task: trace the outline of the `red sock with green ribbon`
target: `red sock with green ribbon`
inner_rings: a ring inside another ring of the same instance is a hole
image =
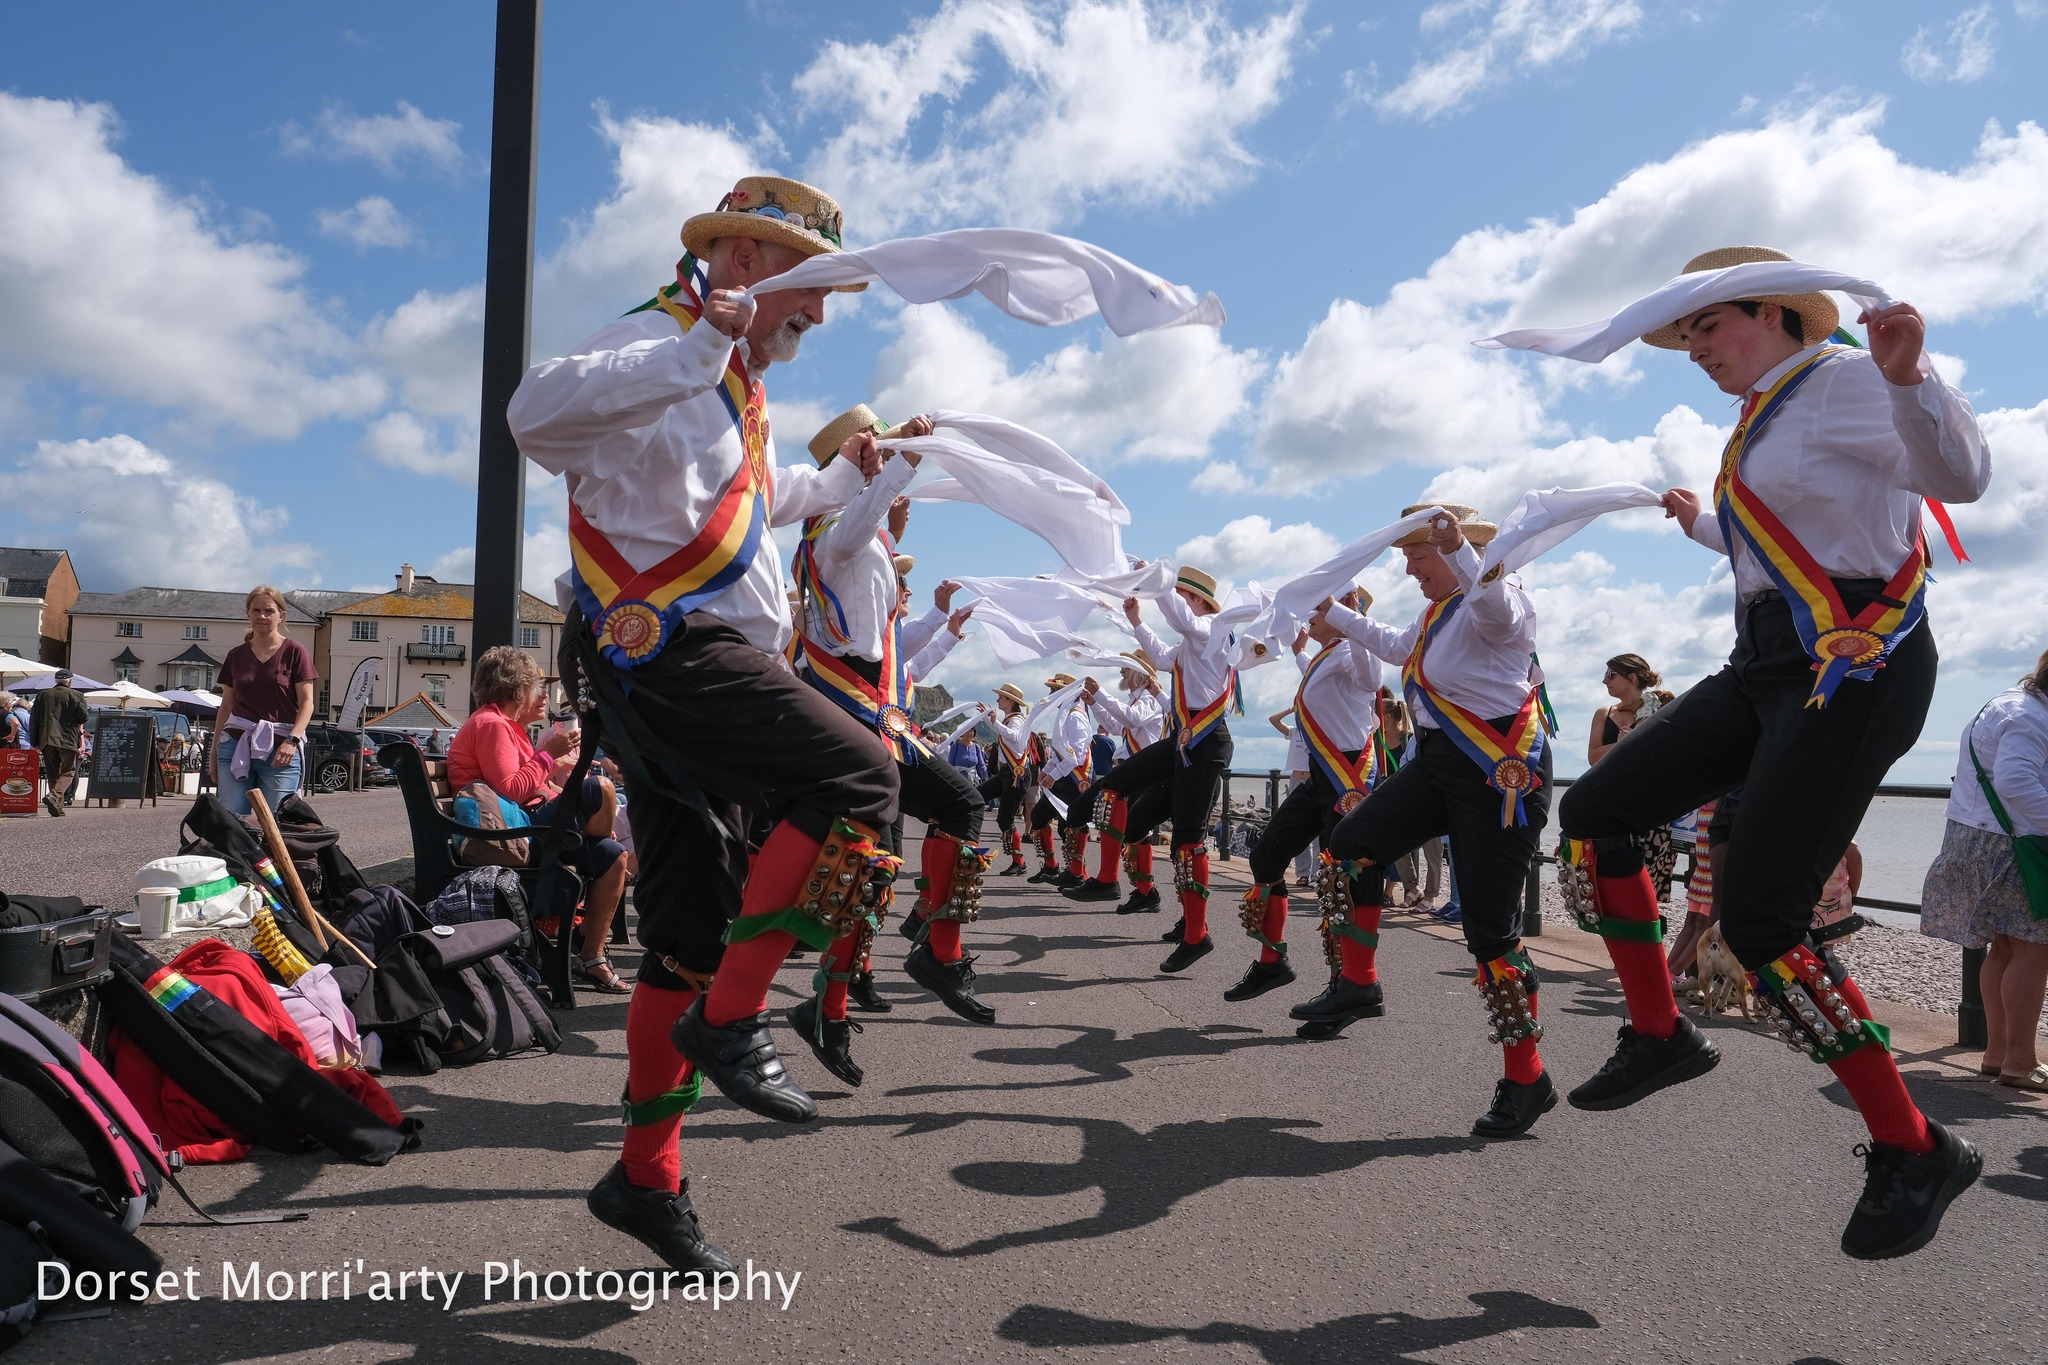
[[[847,1019],[850,979],[859,966],[853,960],[859,949],[860,932],[856,930],[841,937],[832,943],[821,960],[820,972],[825,978],[821,999],[822,1018],[838,1021]]]
[[[1099,854],[1096,880],[1112,886],[1120,881],[1120,863],[1123,852],[1123,831],[1127,816],[1127,805],[1121,796],[1112,795],[1105,825],[1098,828]]]
[[[1066,865],[1065,871],[1072,876],[1079,878],[1086,878],[1085,855],[1088,842],[1088,833],[1085,827],[1077,830],[1073,845],[1073,852]]]
[[[1262,941],[1257,960],[1263,964],[1271,964],[1281,960],[1281,953],[1267,944],[1283,944],[1288,907],[1288,898],[1284,892],[1275,892],[1266,898],[1261,927]]]
[[[1155,890],[1154,873],[1154,845],[1148,840],[1133,847],[1132,874],[1134,889],[1147,892]]]
[[[693,1066],[678,1053],[670,1040],[671,1027],[697,998],[697,991],[662,989],[637,982],[629,1002],[626,1035],[628,1055],[627,1116],[622,1157],[627,1179],[637,1187],[674,1192],[680,1188],[679,1134],[684,1110],[692,1097]]]
[[[1544,1073],[1535,1038],[1524,1038],[1504,1046],[1504,1067],[1506,1079],[1519,1084],[1529,1084],[1534,1082]],[[1528,1010],[1532,1019],[1538,1014],[1538,1000],[1535,991],[1528,995]]]
[[[1677,1028],[1678,1013],[1671,985],[1671,973],[1664,957],[1659,909],[1649,872],[1641,868],[1619,877],[1602,876],[1596,864],[1594,884],[1602,923],[1601,934],[1623,989],[1632,1026],[1642,1035],[1668,1039]]]
[[[962,956],[960,924],[957,920],[934,916],[951,899],[958,870],[959,842],[928,834],[923,843],[921,857],[921,881],[925,884],[918,903],[928,927],[926,941],[939,963],[956,963]]]
[[[798,903],[805,879],[816,865],[822,845],[785,820],[775,827],[754,859],[739,916],[728,931],[728,942],[703,1010],[706,1022],[717,1027],[765,1012],[768,990],[796,939],[789,931],[774,928],[749,935],[743,929],[748,918],[774,915]]]
[[[1195,945],[1207,938],[1206,917],[1209,889],[1209,870],[1206,844],[1187,846],[1192,852],[1192,886],[1179,888],[1179,897],[1184,919],[1183,942],[1188,945]],[[1182,850],[1176,849],[1176,857],[1187,856]]]
[[[1349,917],[1350,926],[1367,937],[1363,940],[1346,934],[1338,934],[1341,957],[1341,977],[1357,985],[1368,985],[1377,982],[1376,949],[1383,906],[1373,905],[1353,905]]]
[[[1045,868],[1050,869],[1057,866],[1057,857],[1053,827],[1049,825],[1035,832],[1035,837]]]

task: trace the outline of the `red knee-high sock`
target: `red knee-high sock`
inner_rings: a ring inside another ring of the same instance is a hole
[[[768,989],[795,940],[789,932],[776,930],[728,944],[706,999],[704,1017],[709,1024],[721,1025],[765,1011]],[[796,904],[802,884],[815,865],[821,845],[786,820],[775,827],[753,862],[739,917],[773,913]]]
[[[1262,932],[1265,941],[1276,944],[1283,943],[1288,905],[1288,897],[1283,893],[1268,895],[1263,913]],[[1275,949],[1267,947],[1262,942],[1258,958],[1259,962],[1269,964],[1279,961],[1281,955]]]
[[[1361,986],[1377,982],[1376,962],[1376,948],[1346,936],[1339,935],[1339,944],[1342,958],[1341,975],[1345,979]],[[1353,905],[1350,915],[1350,924],[1366,933],[1377,936],[1381,921],[1382,905]]]
[[[1543,1069],[1535,1038],[1526,1038],[1504,1046],[1504,1065],[1506,1079],[1519,1084],[1533,1083],[1542,1073]],[[1532,992],[1529,996],[1529,1013],[1533,1019],[1538,1013],[1538,996]]]
[[[960,926],[957,920],[932,916],[951,899],[958,870],[958,842],[928,834],[923,845],[921,869],[926,888],[920,898],[920,907],[929,926],[927,941],[936,960],[942,963],[958,962],[962,956]]]
[[[1124,847],[1121,834],[1127,820],[1127,806],[1122,797],[1112,795],[1107,827],[1098,830],[1099,850],[1097,881],[1113,885],[1120,881],[1120,862]]]
[[[1671,985],[1671,975],[1659,943],[1603,936],[1624,992],[1632,1026],[1640,1033],[1656,1038],[1670,1038],[1677,1026],[1678,1013]],[[1609,918],[1644,923],[1657,923],[1659,914],[1649,872],[1645,869],[1623,877],[1595,876],[1599,912]]]
[[[936,919],[931,921],[927,941],[936,960],[941,963],[948,964],[960,961],[964,954],[960,921],[950,919]]]
[[[1011,858],[1011,865],[1020,867],[1025,865],[1021,835],[1015,830],[1005,831],[1004,840],[1004,845]]]
[[[1837,989],[1844,997],[1858,1016],[1865,1019],[1873,1018],[1868,1002],[1853,979],[1845,977]]]
[[[1153,860],[1154,845],[1148,840],[1137,845],[1134,849],[1132,878],[1135,890],[1150,891],[1154,889]]]
[[[1887,1045],[1868,1044],[1828,1064],[1856,1104],[1875,1142],[1922,1154],[1933,1149],[1935,1143],[1924,1116],[1907,1093],[1900,1071]],[[1851,980],[1846,979],[1836,987],[1861,1019],[1871,1018],[1861,992]]]
[[[1036,831],[1035,837],[1045,868],[1057,866],[1057,856],[1053,828],[1049,825]]]
[[[1073,852],[1067,863],[1065,870],[1074,877],[1086,877],[1085,857],[1088,841],[1088,831],[1084,828],[1077,831],[1077,837],[1074,842]]]
[[[645,1102],[683,1085],[693,1068],[670,1043],[670,1028],[697,997],[697,991],[659,989],[638,982],[630,999],[627,1023],[628,1095],[633,1102]],[[625,1129],[623,1159],[628,1181],[641,1188],[674,1191],[680,1186],[680,1157],[678,1141],[683,1116],[679,1114],[650,1124],[630,1125]]]
[[[832,978],[851,975],[860,965],[853,960],[859,950],[859,932],[855,931],[842,936],[829,946],[822,969],[828,974],[821,1002],[823,1017],[829,1020],[844,1020],[847,1016],[850,981]]]
[[[1209,884],[1209,870],[1206,844],[1191,846],[1194,886],[1180,891],[1179,897],[1185,922],[1183,941],[1189,945],[1197,944],[1207,937],[1206,918]]]

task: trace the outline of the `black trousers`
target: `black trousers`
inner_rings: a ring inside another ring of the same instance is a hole
[[[1006,833],[1013,830],[1024,798],[1025,784],[1008,765],[1006,761],[1000,761],[996,771],[978,789],[985,803],[991,801],[997,803],[997,827]]]
[[[1055,807],[1042,794],[1031,815],[1029,826],[1033,833],[1055,822],[1062,834],[1077,826],[1086,827],[1089,814],[1085,804],[1087,798],[1074,774],[1069,773],[1053,781],[1046,790],[1057,796],[1068,808],[1067,817],[1060,817]]]
[[[689,971],[712,972],[722,957],[724,931],[740,909],[748,869],[744,812],[757,811],[788,821],[812,839],[823,839],[835,818],[847,817],[881,831],[898,817],[898,768],[876,735],[725,623],[700,611],[685,618],[684,628],[657,656],[630,670],[599,662],[625,690],[626,722],[643,757],[698,784],[727,833],[719,833],[691,805],[627,778],[640,871],[635,896],[644,954],[639,979],[673,990],[686,984],[661,965],[656,954],[668,954]],[[564,634],[587,628],[572,612]]]
[[[1204,842],[1217,794],[1228,773],[1234,746],[1227,724],[1221,723],[1188,752],[1185,764],[1172,731],[1113,768],[1097,786],[1114,792],[1127,801],[1126,844],[1141,843],[1170,817],[1172,827],[1171,842],[1175,848]]]
[[[1804,941],[1824,884],[1846,850],[1890,766],[1917,742],[1934,690],[1938,661],[1931,625],[1925,621],[1903,640],[1871,681],[1844,680],[1825,709],[1805,706],[1815,678],[1784,599],[1771,594],[1748,607],[1729,663],[1640,725],[1569,790],[1560,804],[1560,825],[1566,837],[1595,840],[1603,872],[1629,856],[1619,840],[1670,820],[1739,785],[1743,789],[1730,823],[1725,865],[1715,877],[1728,948],[1746,968],[1762,967]],[[1837,580],[1846,605],[1857,611],[1883,586],[1873,581]]]
[[[1249,862],[1253,881],[1264,884],[1283,882],[1289,864],[1319,838],[1327,850],[1341,817],[1335,806],[1341,794],[1321,766],[1312,763],[1309,779],[1295,787],[1284,799],[1250,853]],[[1346,760],[1356,762],[1359,752],[1346,752]]]
[[[1527,824],[1501,826],[1502,794],[1487,783],[1487,774],[1440,729],[1422,728],[1416,756],[1377,786],[1362,804],[1341,819],[1326,845],[1337,860],[1367,859],[1385,869],[1432,838],[1448,835],[1468,948],[1482,963],[1504,955],[1519,941],[1523,890],[1551,805],[1552,746],[1546,741],[1537,770],[1541,783],[1524,797]],[[1386,878],[1369,873],[1354,880],[1354,893],[1361,904],[1384,904]],[[1504,731],[1513,716],[1489,722]]]
[[[936,754],[912,764],[898,764],[901,811],[965,842],[978,843],[985,800],[966,774]]]

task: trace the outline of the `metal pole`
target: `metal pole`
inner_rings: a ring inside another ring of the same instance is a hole
[[[1987,1045],[1988,1035],[1981,991],[1980,973],[1985,957],[1985,950],[1965,948],[1963,952],[1961,992],[1958,1015],[1957,1046],[1979,1050]]]
[[[524,462],[506,420],[507,407],[528,365],[541,15],[541,0],[498,0],[486,267],[471,664],[489,647],[516,644],[519,620],[524,516]]]
[[[1230,853],[1231,789],[1231,775],[1227,770],[1222,779],[1222,809],[1218,827],[1218,861],[1229,861]]]
[[[1281,771],[1277,769],[1270,769],[1268,777],[1268,805],[1269,819],[1278,812],[1281,801]]]

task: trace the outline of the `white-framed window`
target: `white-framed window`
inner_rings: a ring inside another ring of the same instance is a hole
[[[183,639],[190,641],[204,641],[208,639],[208,627],[204,625],[186,625],[183,629]]]
[[[422,643],[433,645],[452,645],[456,643],[456,627],[451,624],[430,624],[422,625]]]
[[[351,642],[377,642],[379,638],[379,623],[374,620],[359,620],[351,620],[350,633]]]
[[[446,704],[447,679],[446,675],[424,675],[424,681],[428,699],[436,705],[441,706]]]
[[[141,622],[117,621],[116,626],[117,637],[130,638],[142,638],[142,626]]]
[[[539,649],[541,644],[540,631],[539,626],[520,626],[518,632],[518,647],[525,649]]]
[[[140,665],[122,664],[115,667],[117,681],[139,682],[139,671]]]
[[[180,664],[178,672],[178,687],[190,690],[205,690],[211,687],[213,670],[208,666],[196,664]]]

